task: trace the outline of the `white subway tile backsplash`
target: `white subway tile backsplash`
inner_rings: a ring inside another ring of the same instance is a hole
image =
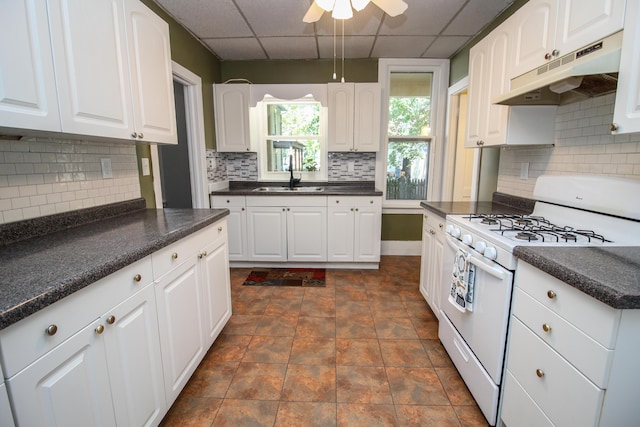
[[[4,223],[126,200],[140,197],[140,189],[135,146],[126,144],[93,143],[89,142],[30,138],[21,140],[0,140],[0,223]],[[113,179],[102,179],[100,160],[104,156],[112,159]]]
[[[584,174],[618,176],[640,179],[640,133],[613,136],[609,132],[609,125],[612,121],[615,98],[615,94],[611,94],[559,107],[556,119],[556,134],[554,147],[515,147],[502,148],[501,152],[498,181],[498,191],[523,197],[532,197],[536,178],[543,174]],[[530,162],[529,179],[520,180],[520,164],[524,162]]]

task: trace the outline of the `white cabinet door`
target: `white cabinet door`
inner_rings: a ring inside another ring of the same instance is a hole
[[[469,105],[467,117],[467,134],[465,144],[466,149],[481,146],[483,142],[487,112],[485,106],[488,99],[488,95],[486,82],[487,78],[486,74],[487,70],[487,43],[484,39],[471,48],[469,59],[469,82],[468,91]]]
[[[0,387],[0,425],[7,427],[12,427],[15,425],[14,422],[12,412],[9,401],[5,384],[1,382]]]
[[[203,341],[203,317],[201,311],[202,304],[198,281],[197,258],[193,256],[187,260],[159,280],[155,286],[158,311],[158,321],[167,405],[170,407],[200,362],[206,351]]]
[[[439,318],[440,308],[440,303],[442,295],[442,291],[444,283],[442,282],[443,272],[443,261],[445,238],[443,229],[439,228],[434,230],[435,234],[432,242],[431,265],[429,281],[430,289],[430,298],[428,302],[434,314]]]
[[[354,222],[355,208],[345,203],[344,200],[334,200],[330,197],[328,209],[328,238],[327,258],[329,262],[351,262],[354,258]]]
[[[380,258],[381,232],[381,206],[374,206],[360,205],[355,207],[354,228],[354,261],[371,262],[378,262]]]
[[[625,0],[559,0],[556,37],[554,48],[558,51],[557,56],[563,56],[583,47],[599,39],[620,31],[623,27],[625,16]]]
[[[38,0],[0,1],[0,37],[3,41],[0,51],[0,127],[19,128],[29,128],[46,131],[61,131],[58,108],[47,12],[47,3]]]
[[[380,126],[381,104],[381,87],[379,83],[355,83],[355,90],[354,121],[354,150],[362,152],[375,152],[379,151],[380,145]]]
[[[513,78],[532,70],[546,62],[545,56],[553,51],[556,37],[556,25],[558,9],[558,0],[531,0],[522,7],[507,20],[508,24],[512,25],[513,31],[510,77]]]
[[[116,426],[103,338],[96,330],[101,322],[96,320],[76,334],[6,382],[17,425],[27,426]]]
[[[214,94],[214,107],[216,134],[216,145],[217,151],[224,152],[243,152],[250,151],[250,122],[249,118],[250,92],[250,86],[247,84],[216,84],[213,86]]]
[[[97,2],[89,2],[81,0],[57,0],[48,2],[55,71],[63,132],[127,139],[131,139],[131,134],[134,130],[128,60],[125,41],[126,37],[122,4],[122,0],[108,0]]]
[[[509,73],[509,66],[510,30],[508,26],[503,25],[492,32],[488,38],[486,47],[487,51],[487,69],[485,82],[487,98],[483,102],[482,110],[485,110],[483,117],[485,121],[483,128],[485,129],[483,138],[484,142],[484,146],[490,146],[504,144],[507,139],[507,121],[509,117],[509,107],[507,106],[493,104],[491,100],[509,91],[510,86]]]
[[[432,275],[430,271],[432,264],[433,244],[434,236],[429,231],[429,226],[427,222],[428,214],[423,214],[423,225],[421,249],[421,263],[420,282],[419,289],[426,302],[432,301],[431,288],[429,281]]]
[[[124,0],[125,23],[126,27],[128,55],[130,68],[131,84],[135,130],[139,139],[148,142],[177,144],[177,133],[169,33],[168,24],[138,0]]]
[[[159,351],[160,343],[157,319],[154,286],[149,285],[101,317],[101,324],[105,326],[104,339],[112,393],[117,424],[131,426],[147,426],[159,424],[167,409],[165,397],[161,355]]]
[[[638,46],[640,46],[640,12],[640,0],[628,0],[627,5],[620,63],[620,70],[616,95],[614,114],[614,122],[617,127],[617,133],[625,133],[640,132],[640,55],[638,55]]]
[[[354,83],[328,83],[328,143],[329,151],[335,152],[348,151],[353,151],[354,129]]]
[[[287,209],[287,253],[289,261],[327,262],[327,207],[292,207]]]
[[[204,248],[203,255],[199,264],[200,276],[203,293],[203,313],[204,323],[203,328],[205,335],[205,344],[207,348],[213,343],[220,333],[231,315],[230,275],[229,268],[229,260],[227,248],[227,223],[223,221],[216,230],[218,234],[211,243]]]
[[[246,261],[248,256],[247,247],[247,214],[244,196],[211,196],[211,204],[212,208],[224,208],[229,209],[230,213],[226,218],[227,226],[229,260],[234,261]]]
[[[247,207],[247,229],[249,260],[258,261],[287,261],[287,229],[286,208],[282,207]]]

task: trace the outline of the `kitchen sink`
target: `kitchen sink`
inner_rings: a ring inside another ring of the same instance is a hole
[[[280,193],[285,192],[310,193],[316,193],[324,191],[324,187],[295,187],[291,188],[282,186],[278,187],[258,187],[251,191],[258,192],[276,192]]]

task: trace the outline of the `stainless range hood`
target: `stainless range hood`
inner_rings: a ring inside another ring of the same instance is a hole
[[[511,91],[492,100],[493,104],[512,105],[561,105],[609,93],[616,92],[622,37],[621,31],[588,46],[549,62],[540,67],[511,80]]]

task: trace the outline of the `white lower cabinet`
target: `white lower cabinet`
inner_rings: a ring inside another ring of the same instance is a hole
[[[6,388],[6,385],[4,384],[4,380],[2,377],[2,381],[0,384],[0,425],[7,427],[11,427],[15,426]]]
[[[276,197],[248,196],[246,200],[247,204],[248,256],[249,260],[256,261],[281,262],[285,261],[304,262],[327,262],[327,216],[326,197]]]
[[[381,197],[351,197],[329,196],[327,201],[328,207],[328,262],[379,262],[380,258],[381,223]]]
[[[507,427],[552,425],[557,426],[617,426],[636,425],[640,415],[640,409],[636,402],[640,387],[640,373],[637,368],[637,355],[640,350],[636,332],[640,326],[640,310],[617,310],[524,262],[519,261],[515,276],[515,284],[501,413],[501,419]]]
[[[444,227],[445,219],[427,210],[423,216],[422,250],[421,257],[420,291],[435,315],[439,318],[440,306],[440,301],[442,294],[443,276],[452,274],[450,270],[443,271],[443,259],[445,239]]]
[[[247,217],[245,196],[211,196],[211,208],[225,208],[229,210],[229,214],[226,218],[227,223],[228,245],[229,261],[241,261],[247,259]]]
[[[22,320],[0,331],[0,357],[5,383],[0,385],[0,426],[13,425],[12,416],[18,426],[157,426],[230,316],[231,310],[226,221],[222,220],[114,273]],[[5,398],[8,393],[10,410]]]

